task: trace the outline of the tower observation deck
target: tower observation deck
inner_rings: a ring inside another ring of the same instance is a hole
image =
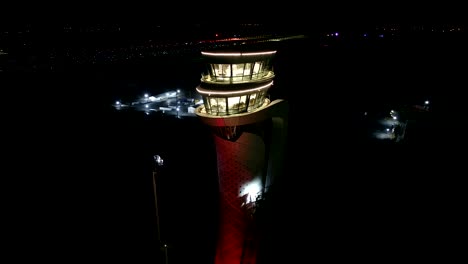
[[[283,171],[283,160],[286,143],[288,114],[288,102],[282,99],[270,100],[268,90],[272,87],[275,74],[273,70],[273,61],[276,51],[261,51],[237,52],[218,51],[201,53],[205,67],[201,77],[201,83],[196,89],[203,99],[203,104],[195,110],[195,114],[206,124],[212,128],[216,148],[220,207],[218,238],[215,259],[215,264],[258,264],[260,245],[262,241],[261,222],[257,221],[255,212],[257,201],[263,197]]]

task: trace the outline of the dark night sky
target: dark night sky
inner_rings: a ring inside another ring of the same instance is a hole
[[[301,25],[313,31],[317,28],[346,28],[379,23],[439,23],[454,22],[463,23],[465,19],[464,8],[458,4],[451,4],[447,2],[430,4],[426,3],[419,4],[415,3],[379,2],[370,4],[366,2],[353,2],[324,1],[317,3],[310,3],[298,1],[290,1],[278,3],[272,2],[250,2],[246,5],[239,5],[227,2],[181,2],[177,1],[153,2],[148,1],[132,2],[120,2],[116,1],[103,3],[87,2],[61,4],[40,2],[36,3],[31,1],[31,3],[7,3],[2,6],[2,10],[8,10],[2,15],[1,24],[23,23],[27,21],[33,23],[58,23],[77,22],[86,23],[99,22],[103,23],[120,22],[141,24],[152,23],[182,24],[195,23],[221,25],[234,22],[282,24],[288,26],[294,26]]]

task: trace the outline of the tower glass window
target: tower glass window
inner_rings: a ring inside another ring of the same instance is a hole
[[[202,74],[201,83],[198,89],[202,96],[204,101],[204,109],[198,110],[205,113],[216,116],[237,114],[254,111],[258,108],[268,104],[265,100],[267,92],[271,85],[274,78],[274,74],[271,61],[275,51],[268,51],[266,52],[238,53],[208,52],[202,52],[206,68]]]

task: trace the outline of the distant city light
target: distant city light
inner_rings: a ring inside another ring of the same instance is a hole
[[[146,108],[149,108],[149,105],[145,105]]]
[[[430,104],[429,103],[429,101],[427,100],[423,103],[426,105]]]
[[[120,101],[116,101],[115,105],[116,103],[116,105],[120,105]]]
[[[150,96],[146,93],[145,95],[144,93],[144,97],[147,98]]]

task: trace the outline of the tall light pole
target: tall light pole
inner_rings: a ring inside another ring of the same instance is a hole
[[[168,264],[168,251],[167,253],[168,248],[167,244],[163,243],[162,243],[161,239],[160,228],[160,221],[159,214],[158,199],[156,181],[157,171],[157,167],[162,166],[163,164],[163,159],[158,155],[154,155],[153,157],[155,162],[154,171],[153,169],[152,178],[153,188],[155,203],[156,223],[157,227],[158,243],[161,249],[161,244],[165,254],[165,264]]]
[[[162,242],[161,241],[160,228],[159,213],[158,204],[158,200],[156,184],[156,178],[157,172],[155,169],[153,172],[152,182],[153,180],[153,189],[155,202],[156,222],[158,239],[158,243]]]

